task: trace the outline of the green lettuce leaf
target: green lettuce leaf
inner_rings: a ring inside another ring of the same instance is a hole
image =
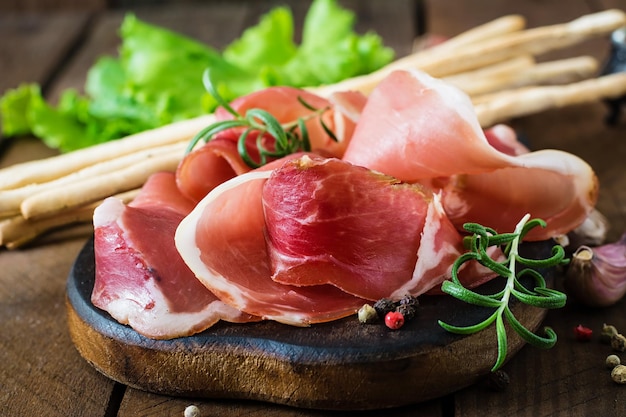
[[[83,96],[72,90],[65,91],[56,107],[47,104],[38,85],[30,84],[7,91],[0,101],[0,114],[2,118],[2,134],[6,136],[33,134],[41,139],[49,146],[65,152],[114,139],[183,119],[191,118],[214,110],[217,104],[202,85],[202,75],[207,68],[211,68],[211,76],[223,98],[229,100],[273,85],[310,86],[332,83],[354,76],[371,72],[393,60],[393,51],[384,46],[380,37],[373,33],[359,35],[353,32],[354,14],[338,6],[335,0],[314,0],[305,19],[301,45],[294,43],[294,24],[291,11],[283,6],[274,8],[221,52],[211,47],[177,33],[142,21],[131,14],[126,15],[120,28],[121,45],[118,58],[106,56],[99,58],[88,72]]]

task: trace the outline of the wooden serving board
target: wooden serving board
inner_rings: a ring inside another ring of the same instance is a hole
[[[491,310],[466,304],[448,296],[421,296],[418,316],[399,330],[393,331],[380,324],[360,324],[355,316],[337,321],[304,328],[293,327],[270,321],[245,324],[220,323],[197,335],[170,340],[154,340],[141,336],[129,327],[118,323],[106,313],[91,304],[90,297],[94,282],[94,257],[92,240],[82,249],[71,271],[67,285],[67,302],[70,334],[77,349],[88,362],[109,378],[132,387],[155,393],[179,396],[257,400],[308,408],[343,410],[357,410],[385,408],[420,402],[442,396],[475,383],[489,373],[496,359],[496,338],[493,326],[477,334],[461,336],[448,333],[437,324],[438,319],[457,325],[473,324],[486,318]],[[545,316],[546,311],[514,302],[511,308],[520,322],[532,330],[536,330]],[[525,344],[513,331],[509,331],[509,359]],[[549,248],[544,243],[526,246],[525,254],[549,254]],[[491,282],[486,290],[493,292],[502,282]],[[548,273],[547,282],[553,281]]]

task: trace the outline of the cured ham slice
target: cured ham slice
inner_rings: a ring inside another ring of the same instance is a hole
[[[366,301],[344,292],[330,285],[320,285],[308,287],[300,287],[280,284],[272,280],[264,233],[265,222],[261,197],[262,187],[272,171],[264,170],[245,173],[222,184],[209,193],[181,223],[176,232],[176,245],[183,258],[200,281],[223,301],[250,314],[292,325],[301,326],[338,319],[353,314]]]
[[[302,325],[327,321],[353,314],[365,301],[388,297],[399,298],[407,293],[418,295],[438,286],[449,274],[453,262],[462,252],[462,237],[446,217],[437,197],[419,185],[403,184],[392,178],[339,160],[306,155],[275,162],[271,166],[244,174],[222,184],[209,193],[181,223],[176,232],[176,245],[184,260],[202,283],[225,302],[247,313],[293,325]],[[484,279],[487,275],[482,271],[471,279]]]
[[[236,142],[225,138],[218,138],[187,154],[177,168],[176,175],[178,187],[183,195],[195,202],[199,201],[215,187],[231,178],[251,170],[245,163],[239,155]]]
[[[95,210],[94,217],[95,239],[94,237],[96,275],[91,300],[94,305],[109,312],[119,323],[128,324],[141,334],[154,339],[167,339],[182,336],[188,336],[206,329],[221,319],[234,322],[244,322],[258,320],[221,302],[195,278],[178,253],[174,244],[173,235],[181,219],[193,209],[193,203],[182,196],[176,187],[173,173],[159,173],[152,176],[144,186],[139,196],[127,206],[115,198],[108,198]]]
[[[399,291],[397,298],[409,293],[416,295],[441,282],[447,275],[449,267],[462,251],[461,237],[447,219],[443,210],[437,210],[432,192],[416,184],[401,183],[397,179],[335,159],[327,159],[303,157],[286,163],[274,172],[263,188],[263,199],[268,247],[272,270],[272,279],[280,283],[300,286],[330,284],[358,297],[374,300],[393,295],[391,289]],[[415,273],[417,284],[408,284]],[[425,232],[428,242],[421,239]]]
[[[489,144],[495,149],[500,152],[513,156],[524,154],[531,151],[522,143],[518,140],[516,132],[509,126],[502,124],[498,124],[484,131],[485,136]]]
[[[366,102],[366,97],[358,92],[337,92],[326,99],[301,89],[289,87],[271,87],[234,100],[230,105],[234,110],[243,115],[250,109],[265,109],[281,123],[285,124],[294,122],[299,118],[305,119],[312,152],[328,156],[341,157],[352,135],[360,113]],[[183,195],[197,202],[220,183],[253,169],[242,160],[237,148],[237,143],[243,128],[233,128],[221,132],[206,144],[187,155],[177,169],[177,183]],[[247,136],[246,149],[252,160],[259,162],[256,131]],[[329,136],[316,117],[311,117],[315,112],[298,101],[302,100],[314,108],[321,109],[328,108],[322,119],[327,127],[334,133],[336,140]],[[233,115],[220,106],[215,114],[217,121],[231,120]],[[268,135],[262,138],[263,147],[273,149],[273,139]]]
[[[346,161],[373,169],[409,182],[421,182],[442,190],[442,203],[449,218],[459,229],[466,222],[480,222],[502,232],[513,230],[516,223],[527,213],[545,220],[549,226],[543,229],[534,229],[526,238],[530,240],[541,240],[566,233],[581,224],[593,208],[597,199],[598,187],[596,176],[588,164],[574,155],[556,150],[545,150],[521,154],[517,151],[501,152],[492,146],[481,129],[469,98],[458,89],[419,71],[396,71],[386,78],[370,95],[354,134],[344,155]]]

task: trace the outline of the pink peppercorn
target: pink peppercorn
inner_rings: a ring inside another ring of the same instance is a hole
[[[404,324],[405,320],[403,314],[399,312],[395,311],[391,311],[393,312],[388,312],[385,316],[385,323],[388,328],[395,330],[401,328]]]
[[[582,325],[579,325],[574,328],[576,339],[579,341],[589,341],[591,340],[593,331],[589,328],[586,327]]]

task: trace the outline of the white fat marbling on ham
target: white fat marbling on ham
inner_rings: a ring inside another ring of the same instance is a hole
[[[394,290],[390,298],[397,299],[406,294],[421,294],[441,284],[443,280],[451,278],[450,272],[453,263],[463,251],[462,237],[456,229],[447,218],[441,204],[439,195],[434,195],[433,201],[429,204],[421,240],[417,255],[417,261],[411,278],[402,286]]]

